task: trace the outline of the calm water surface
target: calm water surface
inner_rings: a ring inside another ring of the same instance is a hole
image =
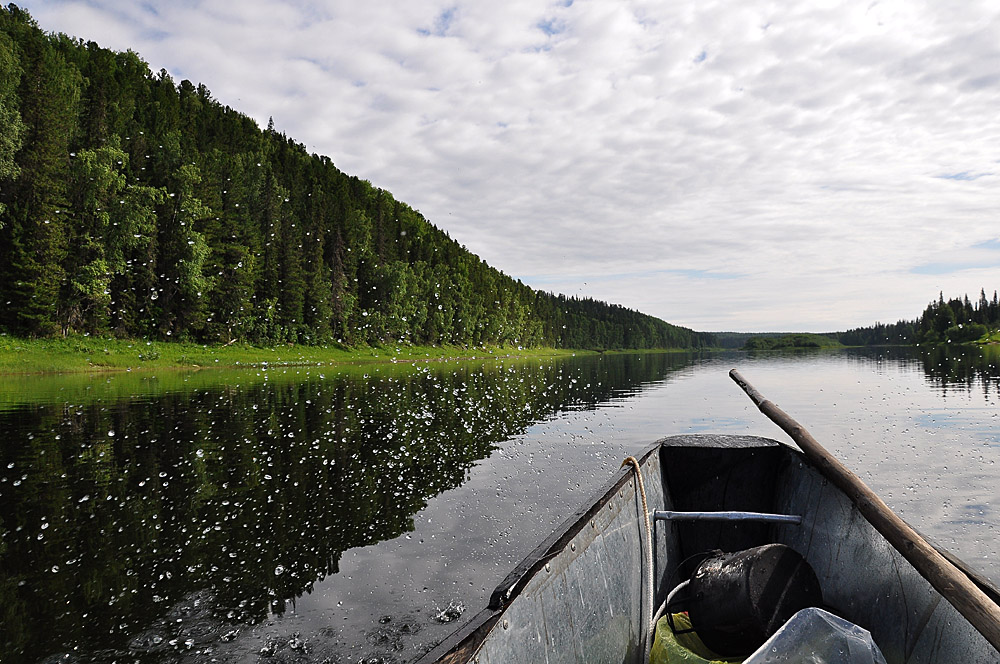
[[[492,589],[521,558],[616,471],[623,458],[665,435],[688,432],[750,433],[785,439],[726,376],[736,366],[761,391],[802,423],[912,524],[1000,584],[997,556],[1000,495],[1000,352],[990,349],[848,351],[781,355],[654,355],[322,369],[282,368],[255,371],[0,378],[0,654],[3,662],[408,662],[418,657],[485,604]]]

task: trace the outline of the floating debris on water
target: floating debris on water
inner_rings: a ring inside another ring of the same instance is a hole
[[[466,607],[461,601],[452,601],[443,609],[437,609],[437,613],[431,617],[433,621],[444,624],[452,622],[460,617],[464,612]]]
[[[278,642],[270,638],[260,649],[259,654],[263,657],[270,657],[274,655],[278,648]]]

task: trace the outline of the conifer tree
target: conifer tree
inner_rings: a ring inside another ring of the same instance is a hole
[[[20,149],[25,131],[19,110],[19,101],[17,93],[22,73],[18,57],[11,39],[4,33],[0,31],[0,229],[3,225],[3,219],[5,192],[10,182],[17,177],[19,170],[15,161],[15,156]]]
[[[81,80],[79,72],[67,63],[38,29],[20,10],[9,9],[4,21],[16,46],[22,73],[18,89],[21,119],[25,126],[22,147],[17,156],[18,176],[11,186],[11,195],[4,227],[6,273],[2,275],[7,287],[4,322],[16,331],[34,336],[52,334],[60,330],[56,314],[57,295],[64,275],[62,263],[68,249],[66,240],[67,210],[66,188],[69,178],[70,142],[75,130]]]

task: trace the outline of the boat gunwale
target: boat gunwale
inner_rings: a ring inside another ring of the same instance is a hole
[[[478,651],[488,634],[499,621],[509,604],[548,561],[563,551],[572,539],[581,532],[589,521],[608,504],[633,476],[632,468],[623,466],[585,501],[570,516],[527,555],[498,585],[491,594],[487,607],[474,616],[470,621],[448,636],[422,657],[415,664],[466,662]],[[642,450],[636,458],[642,466],[651,455],[658,452],[666,438],[650,444]]]

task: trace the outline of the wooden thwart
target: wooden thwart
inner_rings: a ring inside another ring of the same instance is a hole
[[[729,375],[747,394],[762,412],[790,436],[806,456],[824,476],[844,492],[873,527],[943,596],[974,626],[996,650],[1000,652],[1000,608],[970,579],[943,556],[910,526],[897,515],[859,478],[822,447],[808,431],[773,403],[764,397],[734,368]]]

